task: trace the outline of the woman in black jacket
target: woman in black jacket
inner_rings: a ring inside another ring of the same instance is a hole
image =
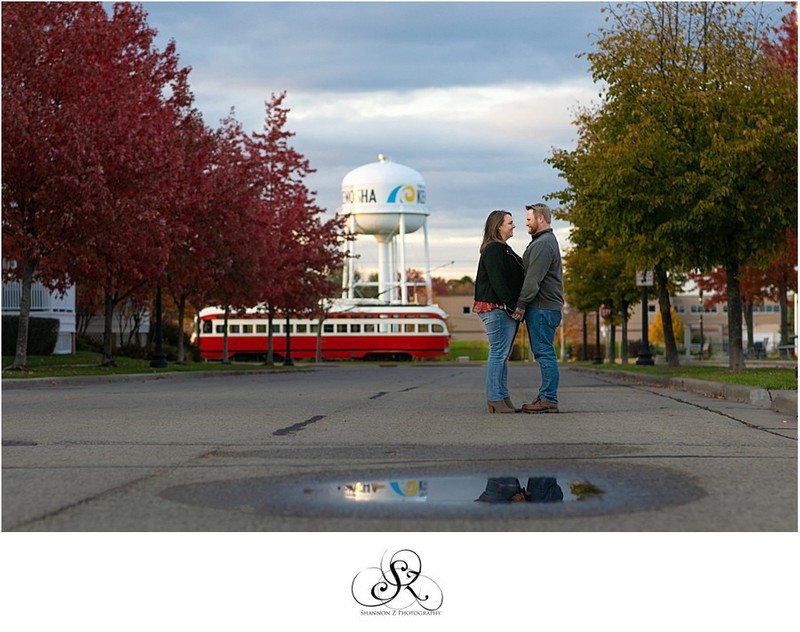
[[[486,371],[486,384],[487,406],[490,413],[513,413],[518,411],[511,402],[507,382],[507,364],[519,324],[508,315],[513,312],[524,280],[524,269],[522,260],[506,243],[513,234],[515,228],[511,214],[504,210],[494,210],[487,217],[476,278],[473,311],[477,313],[485,325],[490,348]]]

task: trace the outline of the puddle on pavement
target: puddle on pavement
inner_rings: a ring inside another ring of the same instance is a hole
[[[181,485],[165,489],[159,496],[179,503],[262,514],[418,517],[463,514],[473,517],[491,517],[500,511],[505,515],[525,512],[533,516],[617,513],[684,503],[703,496],[704,492],[687,478],[666,468],[638,465],[615,466],[605,463],[580,470],[558,469],[544,472],[527,470],[466,474],[420,473],[410,476],[388,476],[377,473],[318,480],[303,480],[280,478],[247,478]]]

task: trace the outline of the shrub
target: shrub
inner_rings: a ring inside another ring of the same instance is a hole
[[[43,318],[31,317],[29,321],[27,354],[32,355],[52,355],[57,342],[59,330],[59,320],[52,318]],[[2,316],[2,356],[16,356],[16,349],[19,321],[19,316]]]

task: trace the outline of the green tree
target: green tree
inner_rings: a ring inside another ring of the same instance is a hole
[[[658,285],[660,312],[666,326],[667,362],[677,364],[677,349],[670,339],[668,287],[683,270],[724,265],[728,277],[730,369],[744,370],[739,282],[739,269],[763,244],[783,235],[786,227],[796,223],[796,86],[762,50],[768,24],[757,6],[722,3],[631,3],[606,9],[608,27],[601,29],[596,51],[588,54],[594,79],[603,86],[601,105],[578,115],[579,142],[574,152],[554,151],[551,161],[565,177],[570,187],[557,195],[569,203],[568,218],[598,235],[618,237],[641,267],[654,270]]]

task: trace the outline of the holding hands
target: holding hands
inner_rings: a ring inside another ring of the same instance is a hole
[[[511,318],[517,321],[522,321],[524,317],[525,313],[525,311],[519,308],[517,308],[514,312],[510,314]]]

